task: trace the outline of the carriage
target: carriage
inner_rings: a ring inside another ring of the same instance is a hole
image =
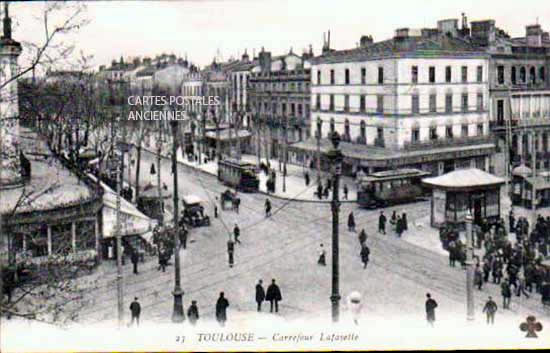
[[[205,214],[203,205],[202,207],[203,200],[197,196],[193,195],[185,195],[182,200],[184,206],[182,219],[184,224],[186,224],[192,227],[209,226],[210,224],[210,220],[209,216]]]
[[[236,189],[237,190],[245,192],[257,192],[259,189],[259,181],[258,172],[256,166],[250,163],[233,159],[226,159],[218,161],[218,179],[225,184]]]
[[[426,176],[430,176],[430,173],[415,169],[401,169],[376,172],[366,176],[359,177],[357,181],[358,191],[358,203],[360,207],[372,209],[402,203],[411,202],[425,195],[425,191],[421,184],[421,179]]]

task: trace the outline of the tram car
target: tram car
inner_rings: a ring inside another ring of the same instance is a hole
[[[257,192],[259,189],[259,181],[258,172],[256,166],[250,163],[233,159],[227,159],[218,161],[218,180],[227,185],[237,190],[245,192]]]
[[[357,201],[360,207],[372,209],[408,202],[412,202],[421,197],[426,195],[426,192],[422,186],[421,179],[429,175],[431,173],[416,169],[401,169],[376,172],[369,175],[357,178]]]

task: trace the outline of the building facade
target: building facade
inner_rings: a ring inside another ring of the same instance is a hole
[[[330,50],[312,60],[311,73],[311,115],[310,136],[320,135],[319,143],[313,138],[295,146],[309,152],[310,162],[329,148],[327,138],[331,132],[336,131],[343,137],[342,149],[345,156],[344,167],[346,173],[353,174],[361,169],[368,173],[376,171],[401,167],[416,167],[438,175],[458,168],[473,167],[489,171],[491,164],[490,157],[495,148],[489,133],[488,99],[489,95],[487,54],[466,42],[443,32],[445,21],[436,29],[411,30],[406,28],[398,30],[392,39],[373,44],[371,37],[362,37],[360,47],[350,50],[334,51]]]

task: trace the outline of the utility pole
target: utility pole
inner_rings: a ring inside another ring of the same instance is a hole
[[[117,178],[116,209],[116,224],[115,228],[116,236],[117,270],[117,291],[118,325],[119,329],[123,327],[123,283],[122,260],[122,245],[121,222],[121,186],[123,178],[122,167],[123,169],[123,154],[121,148],[121,157],[117,169]],[[113,134],[114,143],[113,148],[117,145],[117,139],[116,134]],[[116,157],[114,153],[112,157]]]
[[[335,323],[339,321],[339,302],[341,298],[339,292],[339,210],[340,206],[339,197],[339,183],[342,167],[343,155],[338,147],[340,142],[340,137],[337,132],[333,132],[331,136],[331,140],[333,148],[329,153],[329,158],[331,162],[333,178],[333,198],[331,203],[332,217],[332,294],[330,298],[332,305],[332,321]]]
[[[467,321],[474,321],[474,309],[473,286],[473,243],[472,245],[473,231],[472,226],[473,218],[469,210],[465,218],[466,226],[466,279],[467,301]]]
[[[317,147],[317,159],[316,163],[317,169],[317,184],[321,185],[321,154],[320,149],[321,129],[321,120],[318,116],[317,123],[316,137]]]
[[[531,145],[532,151],[531,155],[532,163],[531,161],[532,167],[532,179],[533,179],[531,187],[531,202],[532,214],[531,212],[532,218],[531,229],[534,229],[537,219],[537,209],[536,211],[537,203],[536,205],[537,197],[537,171],[536,173],[537,166],[536,162],[537,140],[537,136],[536,132],[532,132],[532,141]]]
[[[256,142],[256,150],[258,167],[260,167],[261,163],[261,125],[259,112],[256,112],[255,116],[255,120],[256,126],[255,125],[256,131],[256,137],[257,135]]]
[[[178,127],[177,121],[170,121],[173,139],[172,148],[172,159],[173,181],[174,185],[173,194],[174,209],[173,226],[173,232],[175,248],[175,285],[173,293],[174,299],[174,304],[172,318],[172,322],[177,323],[183,322],[185,318],[184,315],[182,297],[184,293],[181,288],[180,251],[180,245],[181,247],[178,231],[178,184],[177,161],[177,125]]]
[[[284,160],[283,171],[283,193],[287,192],[286,191],[286,184],[287,164],[288,143],[288,119],[286,115],[284,117],[284,124],[283,128],[284,134],[284,147],[283,156]]]

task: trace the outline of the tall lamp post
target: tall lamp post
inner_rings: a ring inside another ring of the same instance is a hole
[[[173,139],[172,148],[172,159],[173,181],[174,185],[173,194],[174,209],[173,222],[173,233],[175,248],[175,285],[173,293],[174,299],[174,303],[172,317],[172,322],[177,323],[183,322],[185,318],[184,316],[183,303],[182,298],[184,293],[181,287],[181,281],[180,258],[179,254],[180,248],[180,240],[178,234],[178,184],[177,161],[177,157],[176,155],[178,146],[177,131],[178,126],[177,121],[170,121]]]
[[[285,114],[284,119],[283,131],[284,139],[283,160],[283,193],[287,192],[286,191],[286,183],[287,165],[288,143],[288,118]]]
[[[473,241],[473,231],[472,226],[473,218],[469,210],[465,217],[466,227],[466,262],[465,260],[466,268],[466,279],[467,301],[467,321],[474,321],[474,310],[473,287]]]
[[[318,116],[317,121],[316,137],[317,147],[317,157],[316,161],[317,173],[317,182],[320,186],[321,182],[321,156],[320,149],[321,129],[321,125],[322,123],[320,118]]]
[[[331,134],[331,140],[333,147],[328,153],[328,157],[331,163],[333,179],[333,198],[331,203],[332,217],[332,293],[330,298],[332,305],[332,321],[336,323],[339,321],[339,302],[341,298],[339,292],[339,210],[340,206],[339,197],[339,184],[342,167],[343,156],[339,148],[340,137],[336,131]]]

